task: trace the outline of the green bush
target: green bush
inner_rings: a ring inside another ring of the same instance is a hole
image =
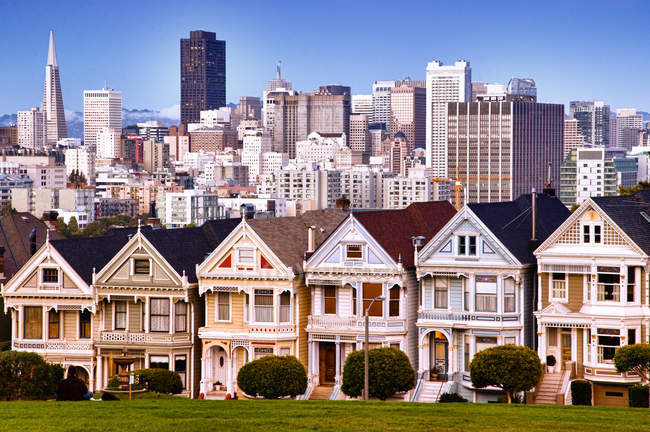
[[[406,354],[397,348],[378,348],[369,351],[369,396],[385,400],[399,392],[405,392],[415,387],[416,375]],[[364,351],[360,350],[349,354],[344,365],[342,390],[344,394],[353,397],[361,396],[364,385]]]
[[[633,372],[641,378],[642,382],[646,382],[650,381],[650,344],[634,344],[630,345],[625,345],[617,349],[613,360],[617,371],[620,372]]]
[[[572,405],[585,405],[590,406],[591,404],[592,391],[591,384],[587,381],[581,380],[571,381],[571,385]]]
[[[443,393],[440,397],[438,401],[440,403],[461,402],[468,402],[468,400],[457,393]]]
[[[636,385],[628,388],[629,400],[629,406],[632,407],[649,408],[649,386],[645,385]]]
[[[307,388],[307,376],[305,368],[295,356],[279,356],[269,355],[245,364],[240,370],[237,377],[237,383],[242,390],[248,395],[253,396],[260,396],[267,399],[275,399],[289,396],[294,397],[301,394],[304,394]]]
[[[556,360],[554,356],[552,355],[548,355],[546,359],[547,359],[547,364],[550,368],[551,367],[555,366],[556,362]]]
[[[35,353],[12,351],[5,351],[0,353],[0,400],[33,400],[46,399],[53,396],[59,382],[63,379],[64,371],[61,366],[47,363],[41,356]]]
[[[109,389],[119,389],[121,386],[119,379],[117,376],[113,376],[109,381],[107,387]]]
[[[538,385],[542,376],[542,365],[536,352],[527,347],[511,345],[502,345],[485,349],[475,354],[470,365],[470,373],[472,385],[477,388],[483,388],[489,386],[493,386],[503,389],[507,394],[509,403],[513,401],[516,393],[529,390]]]
[[[154,368],[152,369],[142,369],[134,372],[135,380],[137,385],[142,386],[151,392],[155,392],[169,394],[177,394],[182,392],[182,381],[179,374],[177,372],[161,369]]]

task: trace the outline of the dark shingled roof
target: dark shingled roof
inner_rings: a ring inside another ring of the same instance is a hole
[[[468,204],[469,208],[516,258],[523,264],[535,263],[536,261],[532,251],[544,241],[570,216],[570,212],[564,204],[556,197],[543,194],[537,194],[537,243],[531,245],[530,241],[532,234],[532,194],[525,194],[513,201],[490,203]]]
[[[154,247],[181,276],[184,270],[190,283],[196,282],[195,265],[201,263],[205,258],[239,223],[239,219],[211,220],[199,228],[157,229],[142,226],[141,231],[145,237]],[[56,249],[84,280],[88,284],[92,283],[93,268],[97,273],[110,261],[137,231],[137,228],[110,229],[105,235],[100,237],[65,239],[50,242]]]
[[[338,226],[350,214],[339,209],[307,211],[300,216],[247,220],[248,225],[252,228],[280,260],[287,266],[292,267],[294,274],[303,273],[303,259],[307,250],[308,236],[308,230],[310,226],[316,226],[314,240],[316,249]]]
[[[396,262],[401,261],[405,267],[414,267],[414,248],[411,237],[418,236],[424,236],[424,245],[453,217],[456,211],[448,201],[414,202],[404,209],[396,210],[383,210],[368,212],[353,212],[354,216],[392,258]]]
[[[628,196],[597,197],[592,199],[613,221],[616,225],[620,227],[645,253],[650,255],[650,190],[642,190]]]

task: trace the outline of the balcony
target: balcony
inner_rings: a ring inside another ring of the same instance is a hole
[[[465,324],[469,322],[509,322],[518,323],[521,319],[518,313],[500,315],[495,313],[472,313],[468,312],[462,313],[450,312],[420,311],[418,314],[418,321],[437,321],[460,322]]]
[[[308,316],[308,329],[312,330],[364,332],[365,322],[364,318],[329,316]],[[406,322],[402,319],[386,319],[379,317],[369,317],[369,325],[370,331],[383,333],[400,332],[406,330]]]
[[[54,340],[43,341],[39,340],[13,340],[13,347],[18,350],[25,350],[32,351],[30,350],[55,351],[59,352],[68,351],[78,352],[81,351],[93,351],[93,343],[90,341],[76,341]]]
[[[191,336],[186,333],[171,334],[167,333],[155,333],[133,332],[101,331],[98,343],[112,345],[135,344],[183,344],[191,342]]]

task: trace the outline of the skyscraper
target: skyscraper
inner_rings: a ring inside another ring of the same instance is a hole
[[[547,104],[518,101],[491,102],[448,103],[448,145],[446,151],[448,155],[448,173],[453,176],[458,169],[458,180],[465,186],[467,202],[492,202],[513,200],[522,194],[530,192],[532,188],[543,189],[547,179],[548,164],[551,164],[551,185],[558,188],[563,151],[564,104]]]
[[[430,62],[427,66],[426,73],[426,165],[432,169],[432,174],[437,177],[447,177],[447,108],[448,102],[470,102],[472,94],[471,85],[471,70],[470,63],[464,60],[460,60],[449,66],[445,66],[439,61]]]
[[[585,137],[583,136],[576,119],[569,119],[564,121],[564,139],[563,162],[571,151],[571,150],[582,147],[585,141]]]
[[[416,148],[425,148],[426,118],[426,90],[422,87],[400,86],[391,89],[391,95],[390,106],[391,112],[390,133],[394,136],[397,132],[401,132],[405,135],[406,141],[407,154]]]
[[[200,122],[200,111],[217,109],[226,105],[226,42],[222,40],[216,40],[216,34],[212,32],[200,31],[190,31],[190,39],[181,39],[180,43],[181,69],[181,122],[185,124]]]
[[[273,137],[273,126],[274,122],[273,117],[274,112],[275,96],[280,94],[295,95],[299,93],[293,90],[292,89],[292,83],[283,79],[281,75],[281,61],[278,61],[276,68],[276,76],[273,80],[266,82],[262,103],[263,104],[262,113],[263,120],[262,124],[269,136]]]
[[[18,141],[18,145],[23,148],[38,150],[42,149],[46,145],[47,125],[43,113],[37,108],[31,108],[30,110],[20,111],[17,112]]]
[[[600,146],[609,147],[609,142],[610,106],[601,101],[570,101],[570,118],[578,119],[578,126],[587,141],[595,145]]]
[[[368,114],[350,114],[350,134],[348,138],[348,147],[354,152],[370,154],[371,150],[370,145],[370,136],[368,130]]]
[[[51,29],[49,37],[49,43],[47,60],[45,72],[44,93],[42,106],[42,110],[47,126],[47,143],[53,145],[60,139],[67,137],[66,121],[65,120],[59,70],[54,41],[53,32]]]
[[[96,151],[97,135],[103,128],[113,128],[118,130],[122,130],[122,97],[121,92],[108,88],[104,88],[100,90],[84,90],[84,144],[89,148]]]
[[[641,114],[637,114],[636,108],[625,108],[616,110],[616,146],[625,148],[630,151],[633,146],[638,145],[638,133],[643,127],[643,118]]]
[[[359,94],[357,95],[351,95],[351,106],[352,114],[366,114],[368,119],[368,123],[373,123],[373,106],[372,95]]]
[[[373,110],[372,123],[383,123],[386,130],[390,130],[391,113],[390,110],[390,92],[393,87],[395,87],[395,81],[374,81],[372,88],[372,96]]]

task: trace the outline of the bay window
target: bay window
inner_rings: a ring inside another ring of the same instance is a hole
[[[597,328],[597,340],[598,362],[601,363],[613,363],[613,359],[617,349],[620,345],[620,333],[619,329],[611,329]]]
[[[440,308],[444,309],[448,308],[449,278],[445,277],[434,277],[434,302],[435,308]]]
[[[43,321],[43,311],[41,306],[24,306],[24,339],[42,339]]]
[[[127,306],[126,301],[115,301],[114,304],[115,311],[114,316],[114,330],[125,330],[127,325]]]
[[[280,306],[279,315],[279,319],[281,323],[287,323],[291,322],[291,307],[290,303],[291,297],[289,292],[282,292],[279,297]]]
[[[274,319],[273,314],[273,290],[257,289],[256,288],[254,296],[255,320],[257,322],[273,322]]]
[[[397,285],[392,287],[389,291],[389,317],[398,317],[400,314],[400,289]]]
[[[159,298],[150,298],[150,332],[169,332],[169,328],[170,324],[169,320],[170,308],[170,304],[169,299]]]
[[[475,308],[477,312],[497,312],[497,297],[496,293],[497,285],[497,280],[496,276],[476,276],[476,285]]]
[[[174,309],[175,314],[174,318],[175,324],[175,332],[186,332],[187,328],[188,304],[182,301],[175,303],[175,311]]]
[[[335,286],[324,286],[322,290],[323,294],[323,314],[331,314],[335,315],[337,312],[337,290]]]
[[[614,301],[616,302],[620,301],[620,269],[617,267],[598,267],[597,283],[598,293],[598,301]]]
[[[363,314],[368,309],[368,316],[372,316],[379,317],[383,316],[383,300],[378,300],[372,301],[383,294],[383,289],[382,284],[372,283],[363,283]]]
[[[504,281],[504,312],[516,312],[516,300],[515,285],[515,281],[511,278],[505,278]]]

